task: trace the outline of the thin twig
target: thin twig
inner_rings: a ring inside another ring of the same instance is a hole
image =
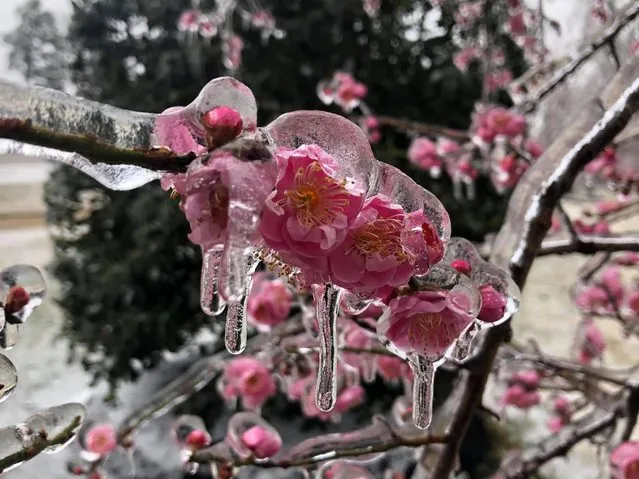
[[[600,252],[609,252],[632,251],[639,252],[639,237],[631,236],[587,236],[578,238],[576,242],[571,238],[567,239],[557,239],[545,240],[536,256],[546,256],[548,255],[577,253],[591,255]]]

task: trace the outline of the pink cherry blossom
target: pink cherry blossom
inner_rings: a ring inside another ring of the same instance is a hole
[[[550,418],[548,422],[548,429],[553,433],[558,433],[562,429],[564,428],[566,424],[562,418],[557,416]]]
[[[484,322],[491,323],[501,320],[503,318],[506,307],[506,300],[503,295],[496,290],[492,285],[484,285],[479,289],[482,297],[482,304],[481,309],[478,315],[478,319]]]
[[[248,317],[249,321],[260,330],[267,331],[273,327],[283,322],[288,318],[292,304],[293,295],[282,279],[273,279],[270,274],[265,272],[259,272],[254,275],[252,288],[248,299],[247,308]]]
[[[199,25],[199,19],[202,13],[198,10],[192,9],[183,12],[180,16],[178,22],[178,30],[182,31],[186,31],[194,33],[198,31]]]
[[[433,227],[423,213],[407,214],[400,205],[392,203],[390,199],[382,195],[375,195],[366,201],[361,211],[348,230],[345,241],[329,255],[330,279],[335,284],[351,290],[371,290],[385,285],[398,286],[404,285],[417,269],[425,271],[429,265],[439,260],[443,254],[443,247],[439,238],[433,234]]]
[[[263,405],[269,398],[275,395],[276,391],[276,386],[275,381],[268,369],[261,361],[249,356],[243,356],[234,359],[227,363],[222,378],[222,396],[226,399],[231,399],[240,398],[245,408],[250,409],[257,409]]]
[[[343,341],[344,345],[354,348],[365,349],[375,348],[378,344],[378,340],[374,334],[351,321],[345,328],[343,335]],[[363,377],[372,379],[374,363],[374,358],[372,354],[354,353],[344,351],[341,356],[344,363],[360,373]]]
[[[344,413],[364,403],[365,399],[365,392],[362,386],[357,384],[355,385],[349,386],[340,391],[337,397],[334,409],[335,413]]]
[[[379,355],[376,361],[378,373],[381,378],[387,381],[394,381],[402,379],[406,379],[412,382],[413,373],[407,362],[396,356]]]
[[[91,427],[87,432],[85,436],[85,446],[88,451],[102,456],[106,455],[116,449],[117,445],[117,437],[115,427],[110,424],[102,424]]]
[[[606,291],[599,286],[592,285],[585,288],[577,297],[575,301],[579,309],[586,313],[597,313],[602,314],[611,310],[609,297]]]
[[[491,92],[506,88],[510,83],[514,79],[511,71],[502,68],[491,72],[486,73],[484,76],[484,87],[487,91]]]
[[[510,405],[522,409],[528,409],[540,403],[540,394],[536,391],[530,391],[519,384],[513,384],[507,388],[501,402],[505,405]]]
[[[544,150],[543,146],[539,143],[535,141],[527,138],[524,142],[524,148],[529,154],[535,158],[539,158],[543,154]]]
[[[624,252],[615,258],[615,263],[622,266],[634,266],[639,264],[639,252]]]
[[[608,266],[602,273],[600,280],[600,284],[607,289],[607,291],[618,304],[621,302],[625,294],[625,290],[621,280],[621,270],[616,266]]]
[[[244,432],[241,436],[241,441],[253,454],[257,459],[264,459],[275,456],[278,453],[282,446],[282,440],[280,435],[258,425],[255,425]]]
[[[511,382],[520,385],[528,390],[534,390],[538,388],[541,380],[540,376],[538,372],[534,370],[524,370],[516,373],[511,377]]]
[[[639,479],[639,441],[629,441],[621,444],[611,451],[610,460],[611,479]]]
[[[454,259],[450,264],[453,268],[464,275],[469,276],[472,271],[472,266],[468,261],[461,259]],[[479,317],[481,320],[481,311]]]
[[[420,137],[412,141],[407,154],[409,160],[416,165],[423,169],[428,171],[431,175],[436,178],[440,176],[443,162],[438,153],[436,144],[431,141],[428,138]]]
[[[460,295],[455,299],[455,303],[460,306],[458,310],[452,310],[447,299],[448,292],[422,291],[414,294],[399,297],[392,300],[389,305],[390,311],[389,322],[384,334],[394,348],[405,353],[414,352],[432,360],[438,360],[452,344],[471,323],[474,318],[470,314],[465,314],[461,311],[461,306],[470,300]]]
[[[528,164],[510,153],[499,160],[496,165],[496,171],[493,178],[497,188],[501,190],[514,188],[519,181],[521,177],[528,168]]]
[[[242,52],[244,45],[242,38],[237,35],[233,34],[226,39],[223,44],[224,64],[227,68],[234,70],[240,67],[242,60]]]
[[[481,52],[477,47],[468,46],[457,52],[453,57],[453,62],[458,69],[463,72],[467,70],[468,66],[475,60],[481,57]]]
[[[588,175],[598,175],[605,179],[610,179],[615,177],[615,170],[617,163],[617,157],[615,149],[611,147],[607,147],[599,156],[586,165],[584,172]]]
[[[579,351],[578,360],[584,364],[590,364],[593,360],[601,358],[606,346],[605,339],[601,331],[597,326],[595,321],[588,321],[584,329]]]
[[[199,17],[198,29],[200,34],[203,38],[211,38],[217,35],[218,30],[218,26],[216,22],[211,18],[204,16]]]
[[[360,211],[364,200],[364,189],[353,180],[346,178],[340,173],[339,166],[333,158],[316,145],[304,145],[293,151],[279,151],[276,156],[279,166],[279,176],[275,189],[266,201],[262,217],[261,231],[265,242],[289,262],[299,267],[308,269],[315,268],[310,274],[320,272],[327,267],[326,260],[323,264],[318,260],[340,246],[347,236],[348,227]]]
[[[504,136],[508,138],[514,138],[524,133],[526,126],[526,120],[524,116],[519,114],[514,113],[505,108],[498,106],[487,106],[479,110],[474,119],[474,124],[476,135],[485,142],[492,142],[496,136]]]

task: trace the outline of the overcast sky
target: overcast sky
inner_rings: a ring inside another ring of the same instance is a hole
[[[26,2],[26,0],[0,0],[0,37],[15,28],[18,22],[15,9]],[[69,0],[43,0],[42,3],[46,9],[55,14],[57,19],[58,27],[66,27],[70,10]],[[10,72],[7,65],[7,60],[8,50],[6,45],[0,41],[0,78],[20,79],[14,72]]]

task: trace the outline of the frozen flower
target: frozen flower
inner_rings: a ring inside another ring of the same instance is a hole
[[[19,312],[28,304],[30,300],[30,296],[26,289],[20,286],[13,286],[9,288],[6,296],[4,304],[0,303],[4,310],[8,314],[14,314]]]
[[[108,454],[117,448],[117,438],[114,426],[110,424],[100,424],[93,427],[87,431],[85,438],[85,446],[88,451],[103,456]]]
[[[639,479],[639,441],[631,441],[623,443],[618,446],[611,452],[610,459],[611,479]]]
[[[433,227],[423,213],[407,214],[402,207],[383,195],[377,195],[368,199],[357,217],[350,226],[345,240],[329,255],[330,277],[332,282],[347,289],[371,290],[385,285],[398,286],[405,284],[417,269],[425,272],[428,266],[439,260],[443,254],[443,246],[438,236],[433,233]]]
[[[321,272],[321,263],[313,263],[317,258],[325,256],[345,241],[349,225],[361,210],[364,199],[364,189],[353,180],[346,178],[340,173],[338,164],[333,158],[316,145],[304,145],[293,151],[282,151],[277,154],[279,169],[279,176],[275,189],[266,201],[262,217],[261,233],[266,244],[275,250],[290,263],[308,269],[311,263]]]
[[[247,308],[248,318],[251,323],[261,330],[268,330],[277,325],[287,320],[291,308],[293,296],[291,292],[284,282],[280,279],[271,278],[268,272],[260,272],[254,275],[252,288],[248,300]]]
[[[239,136],[243,128],[243,121],[241,116],[235,109],[225,106],[220,106],[209,111],[202,117],[201,122],[205,129],[207,145],[211,148],[216,148],[229,142]]]
[[[199,429],[195,429],[189,432],[184,441],[184,444],[189,448],[194,450],[201,449],[209,445],[211,441],[211,437],[206,431]]]
[[[282,440],[279,434],[258,425],[255,425],[244,432],[241,436],[241,441],[253,454],[257,459],[264,459],[275,456],[278,453],[282,446]]]
[[[448,292],[422,291],[413,294],[399,297],[392,300],[389,306],[390,311],[387,322],[380,331],[391,343],[394,348],[404,353],[414,352],[432,360],[439,359],[453,343],[470,324],[474,318],[463,310],[468,310],[470,306],[470,299],[459,293],[452,302]],[[455,303],[455,310],[450,306]]]
[[[450,264],[454,269],[463,274],[469,276],[472,270],[472,266],[471,265],[468,261],[461,259],[454,259]],[[481,314],[480,312],[479,318],[481,319]]]
[[[498,292],[492,285],[484,285],[479,289],[482,297],[482,304],[481,309],[478,315],[478,319],[484,322],[491,323],[501,320],[503,318],[506,307],[506,300],[503,295]]]
[[[225,399],[231,399],[240,398],[245,408],[250,409],[256,409],[260,407],[271,397],[275,395],[276,391],[276,385],[273,377],[265,365],[260,361],[252,357],[247,356],[243,356],[234,359],[227,363],[222,378],[222,387],[221,391],[222,395]]]

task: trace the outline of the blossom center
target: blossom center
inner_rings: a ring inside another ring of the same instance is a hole
[[[338,181],[330,176],[326,176],[318,162],[314,162],[307,166],[298,168],[295,174],[295,187],[285,192],[288,205],[296,211],[297,221],[303,226],[308,228],[332,223],[338,214],[342,213],[345,207],[349,205],[349,200],[345,197],[348,193],[345,187],[345,181]]]
[[[261,379],[260,375],[256,372],[251,372],[246,378],[244,382],[246,392],[250,394],[254,394],[259,392],[261,384]]]
[[[354,236],[355,243],[354,247],[362,256],[371,257],[377,255],[382,257],[395,256],[398,261],[404,261],[408,259],[409,255],[402,244],[401,237],[401,233],[403,225],[403,221],[396,218],[382,218],[372,222],[355,231]]]
[[[409,338],[411,342],[421,343],[425,340],[432,334],[433,330],[439,327],[441,323],[441,316],[439,313],[429,312],[417,314],[411,317],[412,322],[408,332]]]

